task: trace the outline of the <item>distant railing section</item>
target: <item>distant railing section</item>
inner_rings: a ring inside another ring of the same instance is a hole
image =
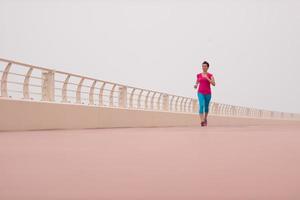
[[[65,72],[55,70],[14,61],[0,58],[1,98],[25,99],[30,100],[56,102],[76,104],[82,104],[94,106],[99,106],[156,111],[191,113],[198,113],[199,108],[197,99],[186,97],[150,90],[125,85],[101,80]],[[237,106],[212,102],[210,104],[210,113],[222,116],[231,116],[261,118],[296,119],[300,119],[300,114],[288,113],[264,110],[260,109]]]

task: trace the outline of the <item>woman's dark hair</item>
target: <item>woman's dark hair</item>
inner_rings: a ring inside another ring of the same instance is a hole
[[[206,64],[209,68],[209,63],[206,61],[205,61],[201,64]]]

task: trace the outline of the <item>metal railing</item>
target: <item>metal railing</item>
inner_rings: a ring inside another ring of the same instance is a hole
[[[198,113],[199,108],[197,99],[170,94],[121,84],[92,78],[70,73],[60,71],[0,58],[1,98],[25,99],[27,100],[56,102],[78,104],[82,104],[94,106],[101,106],[155,111],[190,113]],[[225,104],[214,102],[210,102],[210,114],[222,116],[230,116],[260,118],[287,119],[300,119],[300,114],[279,112],[239,106]]]

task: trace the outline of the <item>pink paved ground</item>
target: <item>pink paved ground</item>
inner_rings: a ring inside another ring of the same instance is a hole
[[[20,132],[0,132],[0,200],[31,200],[92,199],[153,200],[191,200],[195,199],[214,200],[300,200],[300,125],[285,125],[278,126],[205,127],[135,128],[72,130]]]

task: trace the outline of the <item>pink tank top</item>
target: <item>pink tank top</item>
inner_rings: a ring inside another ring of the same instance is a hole
[[[211,94],[210,82],[204,77],[203,77],[201,73],[197,74],[197,81],[200,83],[198,89],[198,93],[205,94]],[[209,78],[210,80],[213,75],[209,73],[207,73],[208,78]]]

